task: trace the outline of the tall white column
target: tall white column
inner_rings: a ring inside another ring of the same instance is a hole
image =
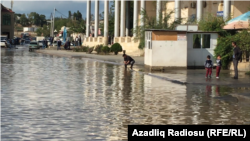
[[[114,24],[115,28],[114,37],[118,37],[119,35],[118,36],[119,32],[118,29],[119,31],[119,11],[118,13],[119,9],[119,0],[115,0],[115,26]]]
[[[104,2],[104,37],[108,37],[108,31],[109,33],[108,28],[108,22],[109,8],[109,2],[110,1],[106,0]]]
[[[203,4],[202,0],[197,0],[197,15],[196,13],[197,17],[197,21],[200,21],[202,18],[202,10]]]
[[[94,37],[98,37],[99,23],[99,0],[95,0],[95,28]]]
[[[90,33],[90,19],[91,13],[90,15],[91,11],[91,1],[89,0],[87,0],[87,10],[86,15],[87,13],[86,18],[86,37],[89,37]]]
[[[120,37],[124,37],[125,35],[125,0],[121,0],[121,10],[120,25]]]
[[[230,13],[229,14],[230,9],[229,11],[230,7],[230,3],[229,5],[230,1],[228,0],[224,0],[223,5],[223,17],[225,21],[228,17],[229,19]]]
[[[157,0],[156,14],[156,19],[158,23],[160,19],[161,5],[161,0]]]
[[[129,9],[130,1],[126,1],[126,36],[129,36]]]
[[[141,11],[144,10],[145,10],[145,0],[141,0]],[[143,20],[140,20],[141,24],[141,26],[144,26],[144,21]],[[142,14],[142,16],[141,19],[143,19],[144,18]]]
[[[138,18],[137,20],[138,16],[138,4],[137,0],[134,0],[134,11],[133,22],[133,26],[135,30],[137,26],[137,22]],[[136,35],[136,33],[133,33],[134,38]]]
[[[175,0],[175,20],[176,20],[180,18],[180,0]]]

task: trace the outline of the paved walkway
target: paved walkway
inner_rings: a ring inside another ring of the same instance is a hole
[[[229,70],[222,70],[221,72],[220,79],[215,79],[215,74],[216,70],[214,69],[213,68],[212,78],[210,79],[205,79],[205,69],[193,70],[166,70],[164,73],[160,72],[149,72],[145,71],[144,66],[144,57],[132,57],[134,58],[136,62],[133,70],[143,74],[173,82],[174,83],[182,84],[207,85],[226,85],[231,87],[235,86],[240,87],[250,87],[250,75],[246,75],[245,72],[239,72],[239,78],[238,80],[232,79],[234,72]],[[56,51],[58,50],[49,50],[45,49],[47,50],[38,50],[35,52],[65,57],[73,57],[90,58],[99,61],[107,63],[111,63],[117,65],[123,65],[123,59],[122,54],[114,55],[103,55],[91,54],[87,54],[84,52],[77,52],[62,50]]]
[[[52,50],[47,49],[43,50],[36,50],[37,53],[41,53],[53,55],[60,56],[69,57],[76,58],[74,57],[90,58],[100,60],[113,62],[121,64],[123,64],[124,60],[123,59],[122,54],[114,55],[98,55],[94,53],[90,54],[88,54],[84,52],[73,52],[71,49],[70,51],[64,50]],[[132,56],[131,57],[136,61],[135,65],[143,66],[144,64],[144,57]]]

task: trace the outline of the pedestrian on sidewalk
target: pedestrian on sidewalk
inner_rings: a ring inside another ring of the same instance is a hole
[[[45,47],[48,48],[48,42],[49,41],[45,40]]]
[[[123,55],[124,59],[125,69],[127,69],[127,65],[129,65],[130,63],[131,67],[130,67],[132,70],[133,66],[134,62],[135,64],[135,60],[129,56],[124,53]]]
[[[216,70],[216,78],[219,79],[219,74],[222,66],[220,54],[219,56],[218,54],[216,62],[217,63]]]
[[[76,46],[78,46],[78,36],[77,38],[76,36],[75,41]]]
[[[42,42],[43,44],[43,48],[44,50],[46,46],[46,42],[44,38]]]
[[[233,50],[233,60],[234,70],[235,74],[233,78],[236,79],[238,79],[238,63],[240,59],[241,61],[241,54],[242,54],[240,49],[236,44],[236,42],[232,42],[232,46],[234,47]]]
[[[57,44],[57,50],[61,50],[60,45],[61,47],[61,41],[62,40],[58,39]]]
[[[213,67],[212,60],[210,60],[210,55],[208,55],[207,58],[207,60],[206,60],[204,65],[206,70],[206,77],[204,78],[209,78],[207,77],[211,78],[212,70]]]
[[[78,41],[79,39],[79,46],[81,46],[82,42],[81,41],[81,37],[80,35]]]

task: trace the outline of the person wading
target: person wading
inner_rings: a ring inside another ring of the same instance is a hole
[[[124,60],[125,69],[127,69],[127,65],[129,65],[130,63],[131,67],[130,67],[132,70],[133,66],[134,62],[135,63],[134,59],[129,56],[125,54],[123,54]]]
[[[236,42],[232,42],[232,46],[234,47],[233,50],[233,62],[235,75],[234,75],[233,79],[238,79],[238,63],[240,59],[241,61],[241,52],[240,48],[236,45]]]

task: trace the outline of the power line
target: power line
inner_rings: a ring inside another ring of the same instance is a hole
[[[66,18],[68,18],[68,17],[64,15],[56,9],[56,11],[62,15]]]

